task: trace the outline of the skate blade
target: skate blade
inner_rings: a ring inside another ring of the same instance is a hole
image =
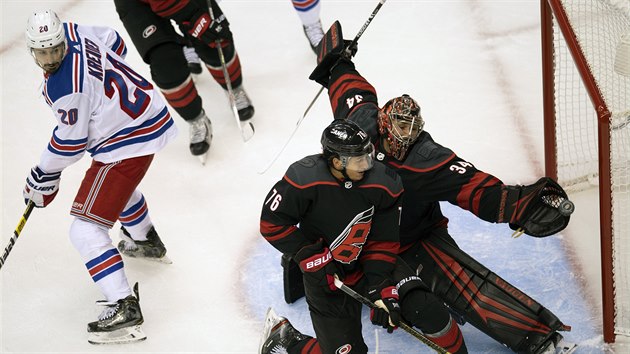
[[[109,332],[88,332],[88,343],[98,345],[111,344],[121,344],[137,342],[145,340],[147,338],[146,334],[142,330],[140,325],[123,328]]]
[[[274,326],[279,322],[279,318],[275,312],[272,307],[269,307],[266,313],[263,330],[262,329],[261,337],[259,345],[259,353],[261,352],[264,344],[266,340],[269,336]]]
[[[240,121],[240,125],[241,135],[244,142],[246,142],[250,140],[254,135],[255,131],[254,125],[252,124],[251,119],[250,120],[244,121]]]
[[[130,259],[134,259],[151,262],[156,263],[171,264],[173,263],[171,259],[166,255],[160,258],[144,257],[139,257],[126,255]]]
[[[557,345],[555,349],[556,349],[555,354],[569,354],[574,353],[577,348],[577,344],[568,342],[561,340]]]
[[[197,156],[202,165],[205,166],[207,159],[207,155],[209,154],[205,153],[201,155],[199,155]]]
[[[577,348],[577,344],[565,341],[563,338],[555,346],[552,344],[538,352],[540,354],[569,354],[574,353]]]

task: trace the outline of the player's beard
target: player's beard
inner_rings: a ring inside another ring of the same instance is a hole
[[[44,71],[48,74],[52,74],[56,72],[59,68],[61,64],[61,61],[56,62],[51,64],[46,64],[41,66]]]

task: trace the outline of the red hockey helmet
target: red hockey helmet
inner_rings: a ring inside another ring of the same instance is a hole
[[[386,140],[389,146],[390,154],[395,158],[399,160],[403,160],[409,148],[418,138],[424,127],[424,122],[420,113],[420,107],[417,102],[408,95],[404,94],[389,101],[379,110],[378,119],[379,132]]]

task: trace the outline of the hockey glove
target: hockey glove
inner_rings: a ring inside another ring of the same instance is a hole
[[[352,41],[347,40],[343,40],[341,26],[339,22],[335,21],[318,45],[317,49],[318,55],[317,60],[318,64],[308,78],[315,81],[327,88],[329,84],[330,74],[333,68],[342,60],[346,61],[352,64],[351,59],[357,52],[357,48],[356,44],[350,48]]]
[[[368,297],[379,307],[375,309],[371,309],[370,315],[370,319],[373,324],[387,329],[388,333],[392,333],[400,323],[402,315],[401,314],[401,309],[398,302],[399,297],[396,287],[392,286],[386,286],[387,281],[384,282],[374,287],[370,287],[368,290]]]
[[[329,249],[323,245],[323,241],[321,239],[315,243],[304,247],[295,254],[294,259],[299,265],[300,269],[303,273],[305,282],[308,282],[322,286],[326,292],[334,292],[338,290],[334,283],[334,275],[340,273],[331,254]]]
[[[214,48],[216,45],[216,41],[227,40],[232,40],[232,34],[229,28],[229,23],[223,14],[218,18],[213,20],[210,16],[207,10],[199,9],[194,11],[188,20],[182,22],[183,26],[189,35],[200,40],[209,46]]]
[[[61,172],[51,173],[46,173],[36,166],[37,167],[32,168],[30,173],[26,180],[26,184],[23,191],[23,195],[26,204],[30,200],[32,200],[37,208],[42,208],[50,204],[57,194],[60,181]]]
[[[498,222],[508,222],[511,229],[536,237],[546,237],[561,231],[567,226],[574,208],[563,188],[551,178],[543,177],[533,184],[528,186],[506,186],[502,192],[501,207],[497,218]]]

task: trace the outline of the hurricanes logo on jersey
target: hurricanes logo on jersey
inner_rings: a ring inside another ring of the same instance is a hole
[[[374,207],[372,206],[371,208],[356,215],[353,219],[333,242],[330,246],[330,249],[334,259],[342,263],[349,264],[357,259],[366,241],[371,228],[372,218],[374,214]]]

